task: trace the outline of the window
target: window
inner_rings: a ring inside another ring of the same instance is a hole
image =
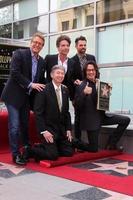
[[[50,32],[53,33],[63,31],[70,30],[78,28],[82,28],[88,26],[92,26],[94,23],[94,5],[93,3],[91,4],[82,6],[73,8],[71,9],[64,10],[59,12],[53,13],[50,16]]]
[[[112,0],[102,0],[98,2],[97,3],[97,24],[105,23],[110,22],[116,21],[119,20],[128,19],[133,17],[133,0],[127,0],[129,1],[123,0],[118,0],[116,1]]]
[[[69,30],[69,21],[66,21],[62,22],[62,31],[63,31]]]

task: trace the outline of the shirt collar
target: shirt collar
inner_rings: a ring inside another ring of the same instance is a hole
[[[55,84],[53,80],[52,81],[55,91],[57,89],[61,90],[61,84],[58,86]]]
[[[68,57],[67,56],[63,63],[66,63],[68,61]],[[58,63],[59,61],[62,62],[60,59],[59,53],[58,55]]]
[[[80,58],[78,59],[82,58],[86,58],[87,55],[86,54],[82,55],[78,54],[76,55]]]
[[[36,58],[35,54],[32,52],[32,49],[30,49],[32,58],[34,57],[38,60],[39,59],[39,55],[38,54]]]

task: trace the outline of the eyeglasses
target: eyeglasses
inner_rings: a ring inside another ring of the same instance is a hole
[[[97,70],[94,69],[87,69],[88,72],[93,72]]]
[[[43,46],[43,43],[41,43],[37,41],[32,41],[32,43],[39,46]]]

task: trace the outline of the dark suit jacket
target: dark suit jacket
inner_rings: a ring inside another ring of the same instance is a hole
[[[67,74],[66,72],[64,80],[62,84],[66,85],[67,86],[69,90],[70,97],[71,101],[74,97],[74,91],[73,86],[74,88],[72,76],[73,68],[75,68],[74,64],[75,64],[73,60],[69,58],[68,57]],[[51,81],[51,77],[50,75],[51,69],[53,66],[58,64],[58,54],[54,55],[48,55],[45,57],[46,73],[46,79],[47,83]]]
[[[75,63],[75,67],[73,73],[72,77],[73,75],[73,79],[77,80],[75,79],[83,80],[83,75],[82,70],[80,65],[80,61],[78,55],[77,54],[71,58]],[[90,54],[86,54],[87,61],[92,61],[96,62],[95,56],[94,56]]]
[[[30,48],[26,48],[28,49],[19,49],[14,52],[11,62],[11,65],[10,76],[3,90],[1,97],[4,102],[12,105],[18,108],[22,105],[23,105],[26,100],[29,96],[29,91],[28,86],[30,83],[32,79],[32,60]],[[45,83],[44,77],[44,73],[45,69],[44,61],[40,56],[39,58],[37,67],[37,71],[35,79],[34,83],[35,82]]]
[[[54,87],[52,82],[51,82],[47,84],[46,85],[45,89],[41,92],[37,93],[36,97],[35,98],[34,110],[36,118],[38,132],[40,133],[41,132],[47,130],[53,134],[56,138],[60,135],[58,134],[65,134],[67,130],[71,130],[71,120],[69,111],[68,90],[66,87],[62,86],[61,85],[62,97],[62,111],[60,112],[58,105],[57,99]]]
[[[94,83],[88,80],[84,80],[81,84],[82,85],[77,86],[76,89],[75,102],[76,106],[80,113],[80,124],[81,130],[90,130],[94,131],[100,129],[101,125],[101,111],[99,111],[96,109],[97,99],[97,93],[96,88]],[[83,91],[87,83],[88,82],[89,82],[89,86],[92,87],[92,93],[87,95],[85,95]]]

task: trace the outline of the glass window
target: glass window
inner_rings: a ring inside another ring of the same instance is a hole
[[[1,25],[0,28],[0,37],[5,38],[12,38],[12,24],[7,24],[5,25]]]
[[[7,7],[0,8],[0,26],[2,24],[11,23],[12,21],[12,17],[13,15],[12,10],[12,6],[5,6]]]
[[[74,56],[76,54],[75,43],[75,39],[80,36],[82,35],[86,37],[87,41],[87,53],[94,54],[94,31],[93,29],[90,29],[81,31],[69,33],[66,34],[71,38],[71,45],[70,49],[69,56],[70,57]],[[50,39],[50,54],[56,54],[58,52],[56,46],[56,40],[59,35],[55,35],[57,36],[51,36]]]
[[[101,63],[119,62],[122,62],[123,60],[123,25],[117,25],[119,26],[115,26],[99,28],[98,33],[98,62]]]
[[[17,22],[16,21],[13,25],[13,38],[16,39],[28,38],[32,36],[34,33],[38,31],[44,34],[46,34],[48,31],[48,16],[46,15],[47,16],[36,17],[38,18],[33,18],[28,20]]]
[[[97,3],[97,24],[105,23],[114,21],[126,19],[133,18],[133,0],[116,0],[118,1],[110,0],[102,0],[98,2]]]
[[[44,13],[47,12],[48,12],[48,0],[24,0],[14,4],[14,21],[19,20],[30,18]]]
[[[55,32],[64,31],[79,28],[90,26],[92,26],[94,23],[94,5],[93,3],[91,4],[80,7],[78,7],[66,10],[60,11],[62,12],[52,13],[50,16],[50,32],[54,33]]]
[[[111,82],[113,87],[112,92],[110,106],[110,111],[113,112],[133,115],[133,101],[132,103],[133,95],[133,86],[132,88],[133,82],[133,67],[131,66],[127,66],[125,67],[106,68],[101,68],[100,71],[100,79],[104,81]]]
[[[133,61],[133,23],[129,23],[122,26],[124,26],[124,61]]]
[[[43,48],[40,53],[40,55],[44,58],[48,53],[48,39],[49,38],[45,37],[45,44]]]
[[[79,5],[83,3],[88,3],[92,1],[90,0],[50,0],[50,10],[54,10],[61,9],[74,6],[77,5]]]

